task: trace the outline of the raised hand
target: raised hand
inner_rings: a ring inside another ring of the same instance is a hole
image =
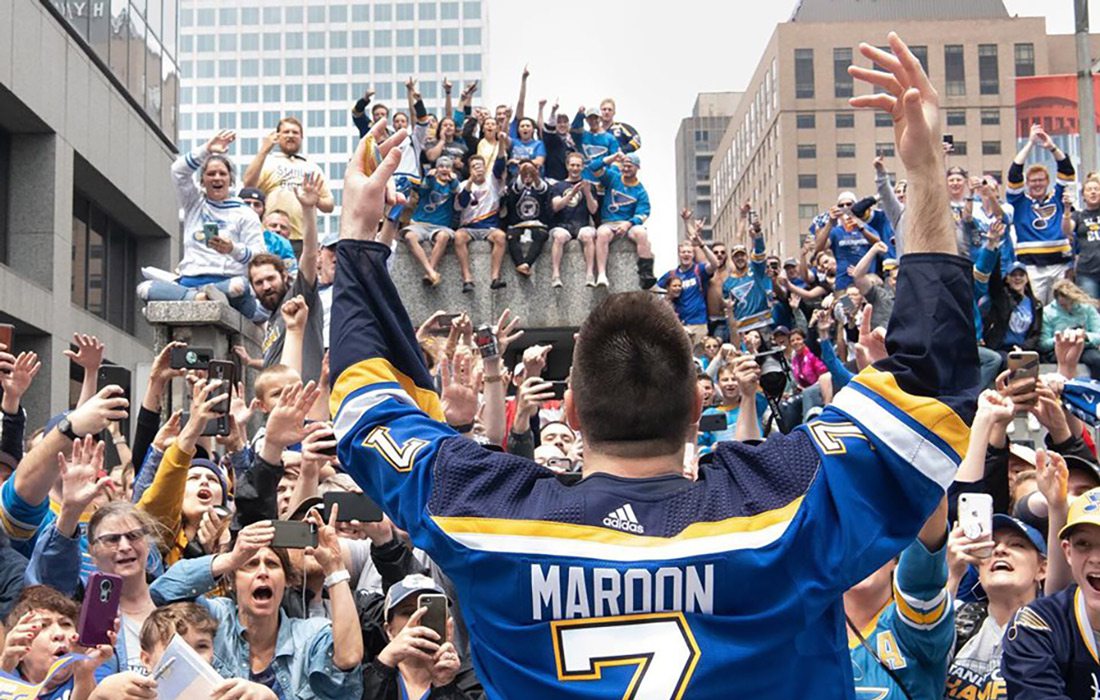
[[[752,396],[759,391],[759,383],[762,371],[759,365],[755,360],[754,356],[750,354],[746,354],[735,357],[733,361],[734,371],[741,396]]]
[[[14,672],[20,663],[30,650],[30,646],[44,627],[45,621],[36,611],[29,611],[23,615],[7,633],[0,656],[0,669],[10,674]]]
[[[211,154],[223,154],[227,152],[228,148],[236,139],[236,133],[232,130],[221,130],[211,137],[205,145],[206,151]]]
[[[74,333],[72,343],[77,347],[77,351],[65,350],[63,354],[87,372],[97,372],[101,364],[105,348],[103,343],[96,336],[78,333]]]
[[[208,508],[201,517],[197,533],[197,538],[200,545],[207,554],[213,554],[217,552],[219,548],[221,536],[223,532],[223,518],[218,515],[214,508]]]
[[[96,440],[90,435],[82,439],[74,441],[69,459],[62,453],[58,453],[58,460],[62,489],[63,508],[71,508],[76,514],[83,513],[96,497],[108,490],[113,485],[109,476],[98,478],[103,468],[105,444]]]
[[[522,79],[525,80],[529,77],[530,73],[529,67],[526,63],[525,65],[522,74]]]
[[[539,345],[535,344],[525,349],[523,353],[522,360],[527,377],[537,377],[541,375],[546,366],[548,356],[552,349],[552,345]]]
[[[881,173],[885,173],[885,159],[883,155],[877,155],[873,160],[873,166],[876,172]]]
[[[286,387],[280,395],[278,403],[268,417],[265,439],[265,449],[269,443],[274,447],[279,447],[279,453],[287,446],[301,441],[305,434],[304,418],[320,394],[320,391],[315,382],[311,381],[304,386],[299,382]]]
[[[28,389],[41,368],[41,364],[36,353],[32,352],[23,352],[15,358],[6,374],[0,374],[0,386],[3,390],[5,402],[13,404],[17,410],[21,398]]]
[[[231,678],[222,681],[211,690],[210,700],[277,700],[275,693],[262,684],[239,678]]]
[[[553,399],[554,395],[552,384],[538,376],[528,376],[516,390],[516,407],[514,425],[520,428],[527,429],[530,420],[539,410],[543,402]]]
[[[175,369],[171,367],[171,353],[174,348],[179,348],[186,347],[186,343],[179,341],[173,341],[164,346],[154,359],[150,372],[150,383],[156,383],[162,385],[167,384],[172,378],[184,376],[185,371],[182,369]]]
[[[979,396],[977,409],[978,413],[989,416],[994,422],[1005,423],[1011,421],[1015,413],[1016,408],[1011,399],[994,390],[985,390]]]
[[[507,348],[514,342],[524,335],[524,330],[517,330],[520,321],[519,317],[512,318],[510,309],[505,309],[501,314],[494,329],[497,338],[499,349],[499,354],[503,356]]]
[[[85,436],[102,431],[113,421],[121,421],[127,418],[128,400],[124,397],[122,388],[116,385],[111,385],[102,389],[95,395],[83,404],[71,412],[68,417],[73,430],[78,436]]]
[[[320,199],[323,185],[321,173],[311,171],[305,174],[301,184],[295,188],[295,193],[299,202],[304,209],[315,209]]]
[[[344,193],[340,223],[340,237],[345,239],[376,240],[387,198],[387,184],[400,163],[401,152],[397,147],[407,139],[407,130],[401,129],[386,139],[386,119],[382,118],[375,123],[370,134],[361,139],[344,175]],[[364,164],[366,155],[377,149],[377,162],[372,172],[366,173]]]
[[[1043,450],[1036,450],[1036,479],[1039,491],[1044,497],[1050,509],[1064,511],[1068,506],[1068,467],[1063,457],[1056,453]]]
[[[445,356],[439,362],[442,383],[441,402],[446,422],[450,425],[467,425],[473,422],[477,414],[478,406],[478,392],[474,386],[471,354],[463,352],[458,354],[452,359]]]
[[[309,309],[307,304],[302,295],[298,295],[286,301],[280,309],[280,313],[288,331],[300,331],[304,329],[308,317]]]
[[[230,571],[243,565],[262,548],[270,545],[275,533],[275,529],[270,520],[264,520],[249,524],[239,531],[233,550],[229,553],[227,561],[228,565],[224,570]]]
[[[452,683],[461,667],[461,661],[455,646],[450,642],[446,642],[439,647],[434,657],[434,662],[431,670],[432,686],[437,687],[444,687]],[[453,637],[453,620],[448,617],[447,624],[448,637]]]
[[[448,77],[444,77],[442,84],[443,89],[446,94],[452,92],[453,84]]]
[[[858,344],[865,350],[869,365],[887,357],[888,353],[885,342],[885,330],[881,328],[871,329],[872,306],[868,304],[862,309],[860,323]]]
[[[435,657],[440,648],[439,635],[433,630],[419,624],[427,610],[424,606],[412,614],[405,626],[376,657],[378,661],[388,667],[395,668],[402,661],[418,661],[430,666],[434,665]]]
[[[860,54],[886,70],[882,71],[853,66],[848,67],[849,74],[859,80],[884,88],[887,92],[853,97],[849,101],[852,106],[858,108],[876,108],[891,114],[894,124],[897,152],[908,171],[935,172],[942,180],[943,158],[939,112],[939,97],[916,57],[896,33],[890,32],[888,39],[892,53],[864,43],[860,44]]]
[[[318,540],[318,546],[305,548],[305,554],[313,556],[322,568],[326,576],[345,568],[336,526],[338,513],[338,504],[333,503],[328,523],[324,522],[319,511],[311,510],[307,516],[308,520],[317,526]]]

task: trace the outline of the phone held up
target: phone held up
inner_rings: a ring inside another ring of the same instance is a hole
[[[89,576],[78,624],[78,640],[81,645],[90,647],[97,645],[111,643],[108,634],[114,627],[114,621],[118,618],[121,596],[122,578],[117,575],[96,571]]]
[[[439,645],[447,641],[446,626],[447,616],[447,599],[445,595],[439,594],[420,594],[418,598],[418,608],[427,608],[427,611],[420,620],[420,625],[433,630],[439,635]]]

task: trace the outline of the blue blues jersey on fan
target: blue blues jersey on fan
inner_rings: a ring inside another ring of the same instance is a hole
[[[858,639],[849,640],[857,700],[905,700],[907,694],[913,700],[938,700],[944,696],[949,656],[955,640],[954,614],[951,597],[947,590],[946,544],[931,554],[918,539],[902,553],[895,571],[893,598],[860,633],[868,645],[904,686],[904,691]]]
[[[450,227],[454,210],[454,198],[460,187],[458,180],[454,178],[445,184],[440,182],[434,176],[425,179],[419,187],[420,193],[418,204],[412,217],[412,221],[440,226]]]
[[[723,442],[694,482],[677,475],[633,479],[595,473],[572,485],[530,461],[485,449],[439,422],[443,414],[410,321],[384,265],[390,248],[375,242],[340,241],[332,313],[333,408],[341,463],[367,493],[452,578],[469,628],[473,663],[490,699],[522,696],[530,700],[633,698],[854,698],[854,690],[841,601],[842,593],[910,544],[951,483],[967,441],[977,382],[976,346],[971,339],[971,273],[969,264],[954,256],[910,254],[901,267],[897,293],[912,302],[898,306],[887,337],[890,357],[855,377],[815,421],[757,446]]]
[[[637,178],[632,185],[625,182],[620,168],[616,165],[609,165],[598,171],[599,182],[606,190],[601,202],[601,220],[604,224],[625,221],[629,221],[636,225],[644,225],[651,212],[649,197],[644,186]]]
[[[753,249],[750,255],[749,270],[747,274],[741,275],[731,272],[723,284],[722,293],[724,298],[732,299],[734,303],[733,313],[738,327],[730,331],[746,332],[750,330],[766,328],[773,322],[771,308],[774,297],[772,280],[767,276],[765,266],[766,255],[763,235],[753,238]]]
[[[1063,193],[1066,186],[1075,183],[1075,172],[1071,159],[1067,156],[1057,163],[1057,179],[1051,194],[1039,202],[1027,193],[1024,166],[1013,162],[1007,174],[1006,193],[1007,202],[1014,208],[1013,219],[1016,236],[1015,252],[1018,260],[1027,265],[1045,265],[1067,263],[1073,258],[1070,240],[1062,233],[1062,218],[1067,215],[1063,202]]]

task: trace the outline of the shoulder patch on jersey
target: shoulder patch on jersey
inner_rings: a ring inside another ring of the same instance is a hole
[[[1015,616],[1011,627],[1008,633],[1009,639],[1015,639],[1017,632],[1017,628],[1021,626],[1037,632],[1048,633],[1052,631],[1048,624],[1036,611],[1029,607],[1025,606],[1019,610]]]

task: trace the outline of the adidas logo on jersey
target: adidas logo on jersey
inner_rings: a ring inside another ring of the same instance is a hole
[[[603,520],[603,525],[624,531],[639,534],[644,534],[644,528],[638,520],[631,505],[626,504],[609,513]]]

